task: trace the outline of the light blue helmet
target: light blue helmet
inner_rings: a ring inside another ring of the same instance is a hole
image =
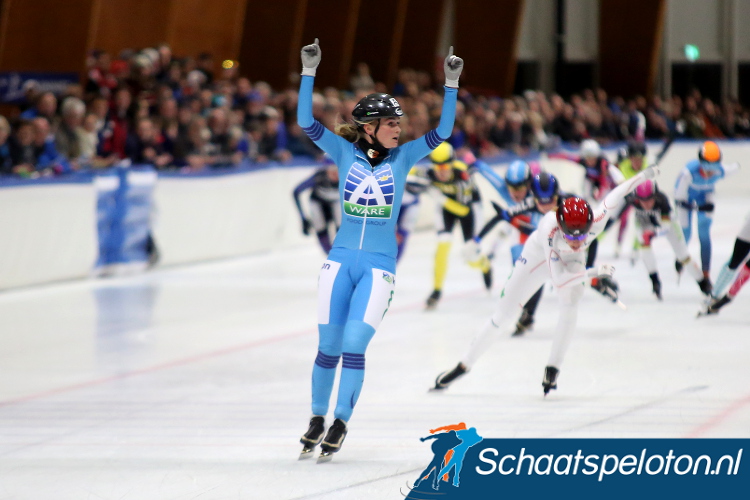
[[[516,160],[509,165],[505,177],[505,183],[511,187],[520,187],[528,182],[531,176],[529,164],[521,160]]]

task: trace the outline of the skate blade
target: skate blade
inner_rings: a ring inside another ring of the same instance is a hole
[[[317,464],[319,464],[326,463],[331,461],[333,457],[333,453],[331,452],[321,452],[319,456],[318,455]]]
[[[303,449],[299,456],[298,460],[306,460],[313,457],[314,455],[314,448],[303,448]]]
[[[618,307],[625,311],[627,310],[627,306],[621,301],[619,299],[615,302]]]
[[[443,392],[449,387],[438,387],[434,386],[429,389],[428,392],[436,392],[438,393]]]

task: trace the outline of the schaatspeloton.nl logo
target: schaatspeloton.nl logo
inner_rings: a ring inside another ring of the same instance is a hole
[[[407,482],[408,492],[401,491],[408,500],[440,499],[445,500],[492,498],[502,491],[503,496],[518,495],[522,498],[543,498],[553,492],[557,495],[567,492],[579,499],[584,498],[632,499],[637,493],[639,498],[665,498],[680,494],[685,498],[711,498],[718,488],[724,491],[744,491],[750,477],[747,467],[742,465],[744,447],[750,445],[749,439],[499,439],[482,437],[475,428],[461,422],[431,429],[428,434],[419,438],[422,443],[429,442],[432,457],[427,465],[414,479]]]

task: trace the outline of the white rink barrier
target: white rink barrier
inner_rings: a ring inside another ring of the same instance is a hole
[[[270,168],[256,171],[195,176],[159,175],[154,193],[154,211],[151,230],[160,255],[159,266],[178,265],[272,251],[299,245],[318,245],[315,236],[303,236],[292,193],[295,186],[315,171],[316,166]],[[96,194],[93,182],[71,184],[63,181],[42,184],[0,185],[0,290],[18,287],[91,276],[98,256]],[[750,141],[719,141],[725,162],[739,162],[742,166],[740,171],[717,185],[717,196],[750,196]],[[674,182],[681,168],[696,155],[701,141],[679,141],[674,143],[662,162],[659,184],[668,195],[672,194]],[[583,170],[568,161],[541,158],[543,168],[557,175],[564,191],[579,192]],[[417,229],[430,228],[435,214],[434,204],[428,195],[423,195]],[[479,184],[485,199],[485,217],[493,216],[489,201],[500,199],[485,180],[479,179]],[[649,142],[649,157],[653,158],[661,148],[661,143]],[[491,164],[502,176],[506,162]],[[605,147],[605,153],[614,159],[617,149]]]
[[[69,184],[45,184],[0,188],[0,290],[64,280],[85,278],[90,275],[96,263],[98,252],[97,229],[97,193],[90,182]]]

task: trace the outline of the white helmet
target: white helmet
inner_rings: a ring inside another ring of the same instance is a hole
[[[595,140],[591,139],[586,139],[581,143],[580,152],[581,157],[586,158],[594,158],[599,157],[601,153],[601,149],[599,145]]]

